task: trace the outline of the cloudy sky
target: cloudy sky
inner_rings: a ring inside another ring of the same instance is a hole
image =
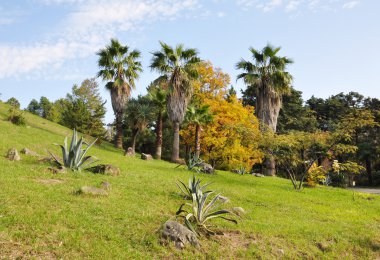
[[[260,49],[268,43],[282,47],[280,54],[293,58],[295,62],[289,69],[295,78],[294,87],[303,92],[304,100],[312,96],[324,97],[341,92],[357,91],[365,95],[380,98],[380,84],[377,76],[380,72],[380,55],[378,49],[380,45],[380,1],[370,0],[181,0],[1,0],[0,8],[0,100],[6,100],[13,96],[20,100],[24,108],[32,98],[38,99],[43,95],[54,101],[69,92],[74,84],[80,84],[84,79],[94,77],[98,70],[96,52],[107,44],[112,37],[118,38],[122,43],[138,49],[142,52],[144,69],[133,95],[145,92],[145,87],[157,76],[148,69],[152,51],[159,49],[158,41],[162,40],[172,45],[183,42],[186,47],[198,48],[202,59],[208,60],[231,76],[234,87],[238,89],[244,88],[243,83],[235,80],[238,73],[233,66],[241,58],[249,58],[249,46]],[[103,97],[108,100],[107,122],[112,121],[113,116],[109,95],[103,88],[104,84],[99,80]]]

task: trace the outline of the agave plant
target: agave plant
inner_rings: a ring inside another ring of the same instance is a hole
[[[74,171],[79,171],[84,168],[97,161],[94,157],[90,156],[85,156],[87,152],[90,148],[97,140],[96,138],[94,142],[89,144],[84,141],[82,136],[78,141],[78,136],[76,130],[74,129],[69,150],[67,144],[67,139],[68,141],[67,135],[64,140],[64,145],[54,144],[61,147],[62,151],[62,161],[60,160],[53,154],[49,151],[50,154],[57,164],[64,167],[68,168]],[[84,144],[87,147],[82,148]]]
[[[188,160],[186,161],[186,165],[189,171],[193,171],[200,172],[200,167],[202,167],[204,163],[204,161],[194,153],[195,154],[190,153],[189,156]]]
[[[200,234],[195,230],[204,231],[208,234],[216,234],[210,230],[208,223],[211,219],[217,218],[221,218],[234,223],[237,224],[237,220],[233,217],[237,217],[244,212],[242,208],[238,207],[230,209],[219,209],[222,202],[219,197],[222,195],[218,194],[212,198],[213,191],[209,191],[203,192],[198,189],[197,193],[192,193],[192,203],[185,203],[181,205],[179,209],[176,213],[177,217],[183,217],[185,221],[185,225],[192,231],[196,234]],[[232,215],[232,217],[226,217],[226,215]],[[195,229],[193,225],[195,225]]]
[[[185,199],[192,199],[192,195],[193,193],[197,193],[198,191],[199,190],[203,192],[207,186],[211,184],[212,183],[207,183],[203,185],[201,185],[201,180],[196,178],[194,174],[193,176],[189,178],[189,182],[187,187],[184,182],[180,181],[179,180],[176,184],[183,194]]]

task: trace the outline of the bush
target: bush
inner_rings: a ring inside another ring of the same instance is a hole
[[[26,120],[24,116],[23,117],[23,112],[18,109],[17,106],[12,105],[9,111],[9,113],[8,120],[14,124],[20,126],[25,126],[26,124]]]

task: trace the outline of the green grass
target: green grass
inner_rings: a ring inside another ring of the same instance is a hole
[[[23,156],[20,162],[9,162],[4,156],[9,148],[14,147],[20,150],[25,147],[47,156],[46,148],[59,154],[53,143],[62,143],[65,135],[71,134],[71,130],[26,113],[28,127],[17,127],[6,121],[7,107],[0,103],[0,171],[0,258],[54,258],[75,259],[82,258],[105,259],[194,258],[226,259],[239,258],[322,258],[375,259],[380,257],[380,197],[364,195],[341,189],[324,187],[294,191],[290,181],[279,178],[258,178],[247,175],[242,176],[226,172],[218,172],[216,176],[199,175],[205,182],[212,181],[212,187],[231,199],[231,206],[242,206],[246,211],[246,215],[238,225],[221,221],[214,222],[226,235],[201,239],[202,250],[189,248],[179,252],[172,246],[161,246],[157,231],[162,223],[172,218],[182,201],[175,183],[178,179],[186,181],[192,173],[164,161],[143,161],[137,158],[124,157],[122,151],[114,149],[110,144],[104,143],[91,149],[89,153],[101,159],[101,163],[111,163],[121,168],[121,175],[116,177],[95,175],[85,172],[53,175],[46,170],[49,165],[38,163],[36,158]],[[103,180],[112,183],[109,197],[89,197],[74,195],[75,191],[84,185],[99,185]],[[44,179],[60,179],[62,183],[49,185],[40,183]]]

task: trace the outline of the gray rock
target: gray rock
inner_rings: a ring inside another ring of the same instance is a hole
[[[96,174],[102,174],[107,175],[116,176],[120,175],[120,170],[118,167],[108,164],[101,164],[90,168],[85,169]]]
[[[12,161],[20,161],[21,159],[21,158],[17,150],[18,149],[12,148],[8,150],[6,158]]]
[[[126,150],[124,155],[127,156],[134,156],[134,153],[132,147],[128,147],[127,152]]]
[[[39,159],[38,162],[43,163],[51,163],[55,162],[53,158],[51,157],[46,157]]]
[[[221,195],[218,197],[218,200],[222,202],[222,203],[226,203],[229,202],[229,198]]]
[[[214,169],[210,164],[204,163],[203,162],[201,171],[208,174],[212,174],[214,173]]]
[[[95,196],[108,196],[108,192],[103,189],[95,187],[89,186],[82,186],[78,192],[79,194]]]
[[[109,182],[105,181],[102,181],[100,185],[102,189],[106,190],[110,190],[111,188],[111,184]]]
[[[187,228],[181,224],[177,222],[168,220],[168,221],[164,223],[163,228],[162,226],[161,237],[162,239],[167,241],[168,240],[172,241],[178,249],[182,249],[188,244],[190,244],[198,248],[200,247],[198,240],[195,234]]]
[[[152,160],[153,159],[152,155],[143,153],[141,155],[141,159],[144,160]]]
[[[265,175],[258,173],[257,173],[252,174],[256,177],[265,177]]]
[[[37,157],[41,156],[39,154],[27,148],[23,148],[20,152],[23,154],[31,156]]]

